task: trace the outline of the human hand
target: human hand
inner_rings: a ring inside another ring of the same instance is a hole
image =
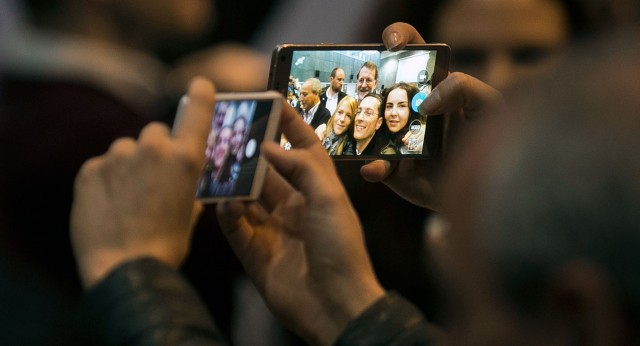
[[[238,202],[220,203],[217,208],[218,220],[231,246],[268,305],[281,321],[311,344],[331,344],[348,323],[385,293],[375,276],[367,253],[359,220],[337,175],[333,163],[311,129],[289,105],[285,105],[281,121],[281,129],[293,145],[293,149],[285,151],[275,143],[262,143],[263,153],[272,165],[268,171],[260,200],[245,204]]]
[[[422,115],[431,114],[444,114],[445,118],[443,149],[443,155],[454,144],[456,136],[467,128],[472,127],[475,119],[481,119],[498,112],[503,105],[503,99],[500,93],[488,85],[468,75],[454,72],[437,85],[420,106],[419,111]],[[361,167],[361,174],[365,180],[372,182],[383,182],[399,195],[414,204],[437,211],[441,208],[439,195],[439,177],[442,166],[441,159],[431,159],[427,160],[399,160],[395,161],[377,160],[369,163]],[[383,40],[388,50],[399,50],[409,43],[426,43],[414,27],[404,23],[394,23],[386,28],[383,32]]]
[[[175,135],[171,135],[168,126],[152,122],[142,130],[137,141],[130,138],[120,138],[113,143],[106,154],[89,160],[81,167],[75,182],[75,193],[71,216],[71,238],[80,277],[85,288],[90,288],[123,262],[142,256],[151,256],[176,269],[185,258],[189,249],[192,226],[201,209],[200,204],[194,202],[196,183],[204,161],[204,151],[215,99],[215,92],[211,83],[202,79],[195,79],[188,88],[188,102],[183,109],[182,120],[177,124]]]
[[[327,125],[325,124],[320,124],[315,130],[315,132],[320,141],[323,141],[325,137]]]

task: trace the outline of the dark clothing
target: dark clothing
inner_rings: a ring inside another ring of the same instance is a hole
[[[348,138],[344,145],[342,153],[342,155],[355,155],[355,144],[353,139],[352,138]]]
[[[325,107],[326,107],[326,103],[328,98],[326,94],[326,90],[328,89],[323,89],[320,95],[320,104]],[[347,94],[341,90],[338,93],[338,98],[337,102],[339,103]]]
[[[324,124],[326,124],[331,116],[330,112],[321,104],[319,104],[317,109],[310,123],[310,126],[314,129],[316,129],[319,125]]]
[[[421,312],[414,306],[399,295],[391,292],[366,309],[358,318],[350,322],[336,341],[336,345],[428,345],[436,343],[427,323]]]
[[[226,344],[204,305],[194,290],[176,271],[153,259],[143,258],[121,265],[86,295],[86,308],[87,318],[95,323],[97,339],[107,341],[106,344],[125,345],[219,345]]]
[[[380,154],[381,149],[381,145],[380,144],[381,138],[376,133],[373,137],[369,143],[365,148],[360,154],[361,155],[376,155]]]
[[[144,345],[220,345],[225,343],[196,293],[178,273],[154,259],[144,258],[125,263],[113,272],[86,295],[86,301],[88,318],[96,323],[99,338],[113,344]],[[337,345],[404,345],[429,344],[431,338],[427,324],[419,310],[395,293],[390,293],[372,305],[360,316],[349,324],[337,341]]]

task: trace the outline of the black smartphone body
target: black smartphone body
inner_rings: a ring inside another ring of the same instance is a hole
[[[282,110],[283,99],[282,95],[274,91],[253,93],[218,93],[204,155],[206,160],[197,185],[196,198],[206,203],[211,203],[226,199],[243,200],[253,200],[257,198],[261,190],[268,162],[260,155],[260,145],[264,140],[277,140],[279,118]],[[180,121],[180,107],[175,121]]]
[[[269,77],[269,88],[286,95],[288,101],[314,129],[319,139],[333,159],[359,160],[386,159],[423,159],[439,156],[441,151],[443,127],[443,115],[420,116],[418,107],[436,85],[448,75],[451,48],[444,44],[407,45],[402,51],[390,52],[381,44],[284,44],[276,47],[273,52]],[[323,110],[329,101],[322,100],[319,107],[308,101],[310,85],[318,85],[319,80],[322,88],[318,92],[317,98],[331,100],[331,95],[341,95],[328,111]],[[318,112],[319,108],[325,116],[320,124],[308,113]],[[281,145],[286,149],[291,147],[286,138],[281,138]],[[343,77],[342,83],[333,83],[337,77]],[[339,90],[335,90],[335,85],[339,85]]]

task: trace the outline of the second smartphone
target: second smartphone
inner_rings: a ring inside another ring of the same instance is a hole
[[[216,97],[216,103],[209,131],[206,148],[203,154],[206,160],[197,185],[196,197],[203,202],[208,203],[231,199],[244,201],[256,199],[261,191],[268,163],[261,155],[260,146],[263,141],[275,141],[283,104],[282,95],[273,91],[254,93],[218,93]],[[179,122],[182,107],[187,99],[183,98],[175,122]]]
[[[435,86],[448,75],[451,48],[444,44],[407,45],[402,51],[390,52],[381,44],[352,44],[348,45],[326,44],[311,45],[283,44],[275,48],[272,57],[269,78],[269,88],[285,94],[289,103],[294,106],[314,129],[318,137],[333,159],[361,160],[384,159],[421,159],[439,156],[442,143],[443,115],[420,116],[417,109]],[[331,87],[337,76],[343,77],[339,90],[340,99],[329,107],[324,106],[328,101],[322,101],[320,105],[312,105],[316,97],[326,99],[325,90]],[[310,95],[309,86],[316,79],[323,86],[318,95]],[[286,138],[281,138],[281,145],[286,148],[291,147]],[[308,111],[315,114],[308,117]],[[331,112],[325,108],[335,108]],[[313,118],[323,116],[323,120]]]

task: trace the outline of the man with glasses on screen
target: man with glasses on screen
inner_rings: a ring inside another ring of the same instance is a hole
[[[375,92],[377,84],[378,72],[377,65],[370,61],[366,61],[362,66],[359,71],[357,75],[356,88],[356,97],[359,101],[364,99],[365,96],[369,93]]]
[[[367,155],[376,153],[376,144],[374,136],[377,130],[381,127],[383,120],[380,112],[380,108],[382,104],[382,99],[378,95],[371,93],[367,93],[361,100],[358,106],[355,118],[355,123],[353,135],[356,145],[356,155]]]

